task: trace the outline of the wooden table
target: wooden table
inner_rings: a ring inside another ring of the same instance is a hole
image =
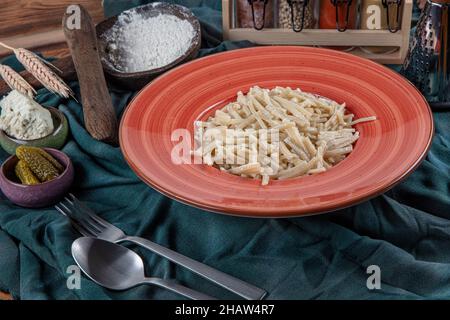
[[[0,300],[12,300],[12,297],[8,294],[0,292]]]
[[[70,54],[61,28],[62,18],[67,6],[75,3],[83,5],[89,12],[96,24],[104,18],[102,0],[79,0],[75,1],[71,0],[2,0],[0,15],[0,41],[14,47],[22,47],[41,52],[44,56],[63,57]],[[0,291],[0,300],[12,300],[11,296]],[[0,58],[12,53],[0,47]]]
[[[81,4],[89,11],[95,22],[101,21],[104,17],[102,4],[102,0],[79,0],[75,1],[71,0],[2,0],[0,15],[0,40],[14,47],[23,47],[29,49],[38,50],[45,54],[58,57],[65,56],[69,54],[61,27],[63,14],[68,6],[75,3]],[[0,57],[10,54],[7,50],[0,48]]]

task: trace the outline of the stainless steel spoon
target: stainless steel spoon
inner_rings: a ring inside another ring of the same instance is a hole
[[[85,274],[93,281],[102,286],[112,290],[126,290],[142,284],[155,285],[177,293],[191,299],[198,300],[216,300],[209,296],[178,284],[173,281],[159,278],[146,277],[142,258],[133,251],[125,247],[100,239],[86,237],[82,237],[74,241],[72,245],[72,255],[78,265]]]

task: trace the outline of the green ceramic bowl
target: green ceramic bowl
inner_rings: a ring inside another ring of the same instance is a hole
[[[13,138],[9,136],[2,130],[0,130],[0,145],[4,150],[10,154],[14,155],[17,147],[21,145],[31,146],[45,148],[49,148],[60,149],[64,146],[69,130],[68,123],[66,118],[62,112],[55,108],[49,107],[48,109],[51,113],[53,121],[54,127],[55,128],[53,133],[45,137],[33,140],[22,140]]]

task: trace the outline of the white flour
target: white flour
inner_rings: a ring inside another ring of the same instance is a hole
[[[137,72],[149,70],[161,67],[169,64],[181,56],[188,50],[195,35],[194,29],[190,23],[173,15],[162,14],[152,17],[146,18],[139,14],[134,10],[130,10],[119,15],[118,19],[114,26],[104,34],[102,38],[106,43],[109,60],[117,70],[127,72]]]

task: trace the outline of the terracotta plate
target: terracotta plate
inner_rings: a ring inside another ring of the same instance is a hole
[[[175,69],[160,77],[144,88],[128,107],[121,122],[120,133],[121,148],[132,169],[150,186],[172,198],[206,210],[236,215],[258,217],[275,217],[298,216],[330,211],[355,204],[384,192],[403,179],[416,168],[424,157],[430,145],[433,133],[432,114],[423,96],[408,82],[398,74],[376,63],[344,53],[323,49],[300,47],[274,47],[242,49],[214,55],[191,62]],[[193,132],[193,122],[198,119],[204,119],[216,109],[235,99],[238,90],[246,91],[253,85],[269,88],[276,86],[288,86],[328,97],[339,102],[346,102],[348,108],[358,118],[373,115],[377,116],[377,121],[355,125],[360,135],[353,152],[342,162],[325,173],[280,181],[271,181],[268,186],[261,186],[259,181],[238,177],[207,166],[190,164],[176,165],[171,160],[171,153],[176,142],[171,142],[171,134],[175,129],[185,128]]]

